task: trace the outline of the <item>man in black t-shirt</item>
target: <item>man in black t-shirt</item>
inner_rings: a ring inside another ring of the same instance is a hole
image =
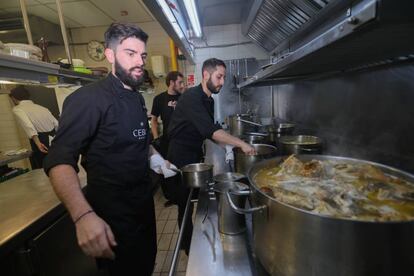
[[[167,74],[166,79],[166,83],[168,90],[158,95],[154,98],[153,103],[151,114],[152,115],[151,122],[151,129],[153,136],[155,145],[159,145],[159,150],[162,156],[165,158],[168,152],[168,134],[167,132],[169,123],[173,112],[177,103],[179,97],[184,91],[184,77],[181,72],[176,71],[172,71]],[[164,195],[167,200],[165,204],[166,207],[172,205],[174,201],[171,193],[162,178],[161,183],[161,187]],[[158,129],[158,117],[161,117],[162,125],[162,135],[159,134]]]

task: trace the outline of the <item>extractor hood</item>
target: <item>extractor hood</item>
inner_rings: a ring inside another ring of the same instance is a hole
[[[243,27],[244,34],[249,37],[258,45],[267,51],[271,57],[271,62],[268,67],[258,72],[249,79],[238,85],[238,88],[255,85],[267,85],[280,81],[287,81],[312,75],[339,72],[372,66],[386,64],[413,58],[414,48],[414,17],[411,13],[414,9],[414,1],[406,0],[363,0],[357,1],[335,0],[256,0]]]

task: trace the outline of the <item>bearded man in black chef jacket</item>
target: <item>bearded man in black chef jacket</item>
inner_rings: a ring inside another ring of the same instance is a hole
[[[98,267],[105,269],[112,275],[151,275],[154,267],[156,252],[156,235],[154,206],[150,182],[148,178],[149,160],[158,159],[157,166],[168,166],[166,161],[149,145],[149,132],[147,114],[143,97],[136,91],[143,80],[145,60],[147,56],[146,49],[147,34],[135,25],[113,23],[105,33],[106,48],[105,53],[107,60],[112,64],[112,71],[107,78],[79,89],[73,93],[65,100],[58,130],[44,164],[44,168],[49,177],[55,191],[68,210],[75,224],[79,245],[86,254],[97,258]],[[77,174],[77,161],[82,153],[82,165],[87,173],[86,197],[83,195]]]
[[[202,150],[202,145],[205,139],[210,139],[218,143],[230,145],[241,148],[243,152],[254,155],[255,151],[253,147],[236,137],[229,134],[222,129],[220,125],[214,122],[214,101],[212,97],[213,94],[218,94],[224,84],[226,73],[226,66],[223,61],[215,58],[205,60],[202,66],[202,79],[201,84],[195,87],[188,89],[180,98],[173,113],[168,130],[170,142],[167,156],[169,160],[180,168],[191,163],[198,163],[203,159]],[[189,189],[182,184],[179,175],[169,179],[167,184],[174,187],[170,189],[175,191],[174,197],[179,205],[178,216],[179,226],[181,227],[186,204],[189,193]],[[192,230],[192,223],[191,218],[192,208],[190,208],[190,212],[184,232],[182,246],[188,256],[190,247]]]

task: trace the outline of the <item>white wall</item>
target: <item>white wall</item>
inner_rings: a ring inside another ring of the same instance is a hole
[[[244,58],[248,58],[265,59],[269,57],[267,53],[259,47],[252,43],[250,39],[242,35],[241,24],[231,24],[229,25],[223,25],[207,27],[203,28],[204,36],[207,38],[206,43],[198,43],[195,52],[195,68],[194,66],[196,80],[196,84],[201,81],[201,68],[204,61],[209,58],[216,58],[224,60],[228,60]],[[233,46],[224,46],[227,45],[231,45],[234,44]]]
[[[156,78],[152,75],[151,62],[151,55],[161,55],[166,56],[168,66],[167,70],[170,70],[170,62],[169,37],[159,24],[159,23],[155,21],[150,22],[141,23],[137,24],[149,35],[147,46],[147,51],[149,55],[147,61],[146,68],[150,73],[154,83],[155,89],[154,94],[144,94],[146,104],[149,111],[151,110],[152,106],[153,97],[158,94],[166,90],[165,78]],[[108,27],[109,26],[100,26],[102,27],[79,28],[70,29],[70,34],[72,43],[82,45],[74,45],[70,47],[72,58],[82,59],[85,63],[85,67],[106,67],[110,70],[111,69],[110,65],[106,60],[99,62],[92,60],[87,53],[87,43],[92,40],[104,41],[104,34]],[[65,50],[63,46],[53,46],[48,48],[48,53],[51,60],[55,61],[59,58],[66,58]]]

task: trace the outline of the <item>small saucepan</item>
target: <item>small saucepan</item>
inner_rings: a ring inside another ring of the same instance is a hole
[[[213,165],[205,163],[195,163],[189,164],[184,166],[180,169],[171,168],[171,170],[175,171],[181,174],[182,181],[185,185],[191,188],[200,188],[208,186],[208,184],[213,182]]]

